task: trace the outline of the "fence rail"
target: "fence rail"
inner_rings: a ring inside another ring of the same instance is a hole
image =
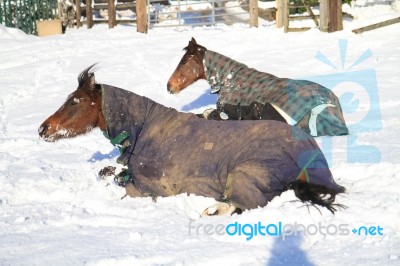
[[[139,0],[144,4],[143,13],[138,11],[138,2],[135,0],[120,0],[113,2],[106,0],[87,0],[85,8],[87,12],[81,12],[80,6],[83,0],[71,0],[67,2],[60,0],[0,0],[0,24],[4,24],[5,26],[18,28],[29,34],[37,34],[37,28],[36,21],[41,20],[53,19],[62,16],[63,27],[72,27],[81,25],[81,15],[86,17],[86,21],[90,29],[92,24],[87,22],[93,18],[90,11],[101,5],[102,9],[106,7],[105,2],[107,3],[107,8],[112,10],[104,10],[102,15],[95,19],[94,22],[104,22],[108,21],[111,29],[118,22],[132,22],[137,24],[139,32],[139,23],[144,25],[144,30],[140,32],[147,32],[147,28],[164,27],[191,26],[214,25],[221,23],[230,25],[236,23],[248,23],[253,26],[250,20],[251,15],[249,2],[253,2],[258,0]],[[136,18],[128,18],[124,17],[116,20],[108,13],[108,18],[101,19],[104,15],[104,11],[109,11],[115,16],[116,9],[130,9],[136,13]],[[70,4],[70,13],[65,7],[66,2]],[[75,13],[75,6],[76,2],[78,5]],[[139,16],[139,13],[144,15]]]
[[[53,19],[57,17],[58,13],[58,0],[0,0],[0,24],[10,27],[18,28],[22,30],[28,34],[37,34],[37,30],[36,21],[41,20]]]
[[[223,0],[178,0],[170,1],[168,6],[157,3],[157,0],[147,0],[147,4],[148,24],[150,28],[161,27],[193,26],[208,25],[214,25],[218,23],[232,24],[235,23],[249,23],[249,12],[245,10],[250,5],[247,3],[240,4],[239,1]]]

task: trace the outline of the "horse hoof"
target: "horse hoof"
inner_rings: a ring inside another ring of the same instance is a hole
[[[99,171],[98,176],[99,174],[100,179],[105,179],[109,176],[111,176],[115,174],[116,167],[112,166],[107,166],[105,167]]]
[[[233,205],[227,203],[221,202],[220,202],[216,204],[215,205],[208,208],[202,213],[202,217],[213,216],[217,215],[224,216],[230,216],[234,213],[236,212],[237,208]]]
[[[202,115],[204,118],[209,119],[210,114],[215,110],[212,108],[208,109],[206,109],[203,113]]]

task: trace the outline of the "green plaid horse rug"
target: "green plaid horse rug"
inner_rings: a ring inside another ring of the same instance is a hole
[[[203,61],[207,80],[212,88],[212,93],[218,93],[217,110],[222,119],[241,119],[240,111],[247,109],[259,109],[257,117],[252,117],[249,119],[263,119],[262,113],[262,109],[266,105],[271,105],[285,120],[289,124],[298,127],[313,136],[336,135],[345,135],[349,134],[343,115],[341,106],[339,100],[333,92],[325,87],[313,82],[305,80],[296,80],[284,78],[279,78],[270,74],[258,71],[219,53],[208,50],[205,53]]]

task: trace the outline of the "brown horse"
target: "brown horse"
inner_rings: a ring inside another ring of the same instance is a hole
[[[221,122],[202,119],[193,114],[179,112],[174,109],[163,106],[147,98],[122,89],[103,84],[97,84],[91,67],[82,72],[78,78],[79,87],[67,99],[65,103],[39,127],[39,135],[47,141],[53,142],[62,138],[69,138],[83,134],[98,126],[111,143],[120,149],[121,155],[116,161],[128,166],[129,179],[126,184],[127,194],[134,197],[147,196],[169,196],[184,193],[190,193],[214,198],[223,202],[206,210],[204,214],[230,214],[238,209],[249,209],[265,205],[276,196],[289,189],[293,189],[297,197],[302,201],[323,206],[334,212],[334,201],[336,194],[344,192],[344,188],[335,183],[324,156],[313,138],[296,128],[277,121],[231,121]]]
[[[167,88],[170,93],[178,93],[199,79],[206,79],[212,88],[211,93],[218,93],[217,109],[211,111],[207,109],[202,116],[208,119],[225,120],[256,120],[260,119],[281,121],[298,127],[313,136],[334,135],[348,135],[348,130],[344,120],[340,103],[332,91],[314,82],[303,80],[297,80],[282,78],[250,68],[243,64],[221,54],[207,49],[198,44],[193,37],[185,49],[186,51],[173,74],[168,81]]]

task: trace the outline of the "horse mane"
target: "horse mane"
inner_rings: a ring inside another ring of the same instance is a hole
[[[94,75],[95,70],[95,66],[98,64],[96,63],[83,70],[78,76],[78,81],[79,87],[83,87],[86,83],[90,81],[91,77],[95,76]],[[94,84],[97,85],[97,83]]]
[[[203,46],[196,43],[194,44],[196,48],[200,48],[201,49],[200,52],[201,50],[201,55],[204,56],[204,54],[207,50],[207,48]],[[189,45],[185,47],[184,46],[183,51],[187,52],[185,51],[189,51],[188,50]]]

